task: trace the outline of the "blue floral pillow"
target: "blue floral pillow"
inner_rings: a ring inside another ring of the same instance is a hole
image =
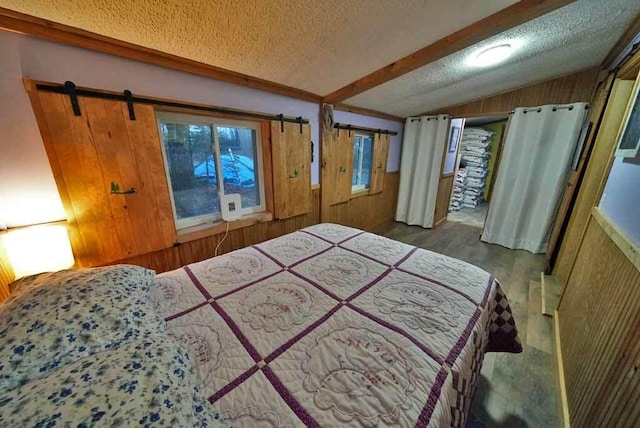
[[[124,341],[141,338],[164,331],[164,322],[152,309],[149,298],[149,291],[155,280],[155,272],[136,266],[119,265],[101,268],[64,271],[31,278],[16,290],[16,295],[0,306],[0,390],[8,390],[45,375],[50,371],[88,355],[119,346]]]
[[[145,426],[208,427],[222,424],[221,419],[198,390],[196,377],[188,355],[183,347],[161,336],[148,338],[124,343],[119,348],[91,355],[69,364],[65,368],[51,372],[48,376],[34,380],[11,391],[0,393],[0,426],[71,426],[78,427],[101,426]]]

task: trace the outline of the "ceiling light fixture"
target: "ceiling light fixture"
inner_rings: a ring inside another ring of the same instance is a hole
[[[501,62],[507,59],[512,53],[512,45],[508,43],[498,45],[494,46],[484,49],[475,55],[472,56],[471,61],[472,64],[478,66],[487,66],[496,64]]]

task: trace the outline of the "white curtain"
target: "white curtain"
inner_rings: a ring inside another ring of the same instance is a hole
[[[408,118],[405,124],[400,171],[400,181],[396,220],[412,225],[419,225],[425,228],[433,227],[436,200],[441,169],[443,152],[449,127],[449,117],[445,115]]]
[[[550,105],[533,108],[517,108],[511,118],[486,222],[481,239],[486,242],[499,244],[512,249],[524,249],[534,253],[544,253],[547,248],[550,232],[557,210],[586,113],[586,103],[577,103],[569,105],[556,106]]]

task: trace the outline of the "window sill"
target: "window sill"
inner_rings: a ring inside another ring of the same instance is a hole
[[[226,222],[220,221],[211,226],[195,226],[179,230],[178,229],[177,243],[184,243],[207,237],[225,233],[227,226]],[[229,223],[229,231],[248,227],[260,223],[272,221],[274,217],[272,213],[267,211],[243,216],[241,219],[233,221]]]
[[[351,193],[350,199],[355,199],[359,197],[366,196],[370,194],[370,189],[363,189]]]

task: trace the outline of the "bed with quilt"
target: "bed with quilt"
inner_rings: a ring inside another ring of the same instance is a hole
[[[352,426],[357,427],[412,426],[464,426],[477,383],[485,351],[518,352],[522,349],[508,301],[498,281],[490,274],[465,262],[352,228],[330,224],[319,224],[272,240],[158,275],[151,296],[155,310],[166,322],[167,334],[187,349],[194,367],[199,390],[216,409],[216,418],[227,426],[242,427]]]

